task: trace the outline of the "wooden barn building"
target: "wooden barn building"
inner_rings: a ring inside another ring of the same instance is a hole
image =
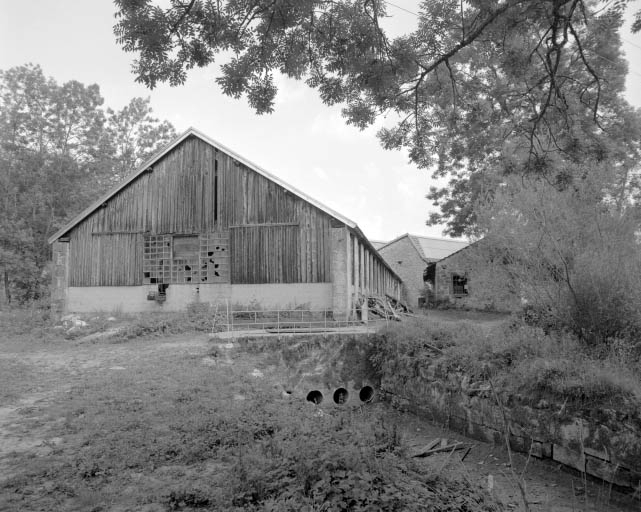
[[[225,303],[233,305],[259,304],[267,310],[305,305],[308,309],[330,309],[340,320],[353,315],[358,301],[364,294],[400,298],[401,280],[375,249],[355,223],[330,209],[196,130],[189,129],[146,163],[135,173],[85,210],[49,239],[53,247],[53,303],[58,311],[81,312],[120,310],[124,312],[167,311],[182,310],[191,302]]]

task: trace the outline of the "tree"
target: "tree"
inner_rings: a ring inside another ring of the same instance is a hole
[[[29,65],[0,72],[0,206],[0,239],[2,243],[2,267],[20,300],[36,298],[40,293],[41,274],[49,258],[49,252],[46,239],[77,206],[89,188],[85,178],[91,169],[89,164],[100,146],[104,116],[99,107],[102,103],[97,86],[86,86],[74,81],[59,85],[44,76],[40,67]]]
[[[103,100],[97,84],[86,86],[74,80],[60,85],[44,75],[40,67],[29,64],[0,72],[0,267],[7,299],[22,301],[36,299],[45,294],[48,281],[46,267],[51,255],[47,238],[113,183],[127,166],[136,163],[173,135],[173,127],[151,118],[148,100],[134,99],[131,103],[137,106],[136,115],[132,115],[125,109],[117,114],[102,109]],[[132,147],[131,152],[125,153],[118,147],[126,137],[116,128],[127,125]]]
[[[128,105],[118,112],[108,109],[107,112],[108,116],[107,128],[109,136],[115,150],[115,170],[114,178],[121,178],[136,169],[169,141],[176,136],[174,127],[167,121],[162,122],[153,116],[149,98],[133,98]]]
[[[476,218],[470,202],[488,199],[505,174],[541,175],[553,184],[566,184],[565,164],[587,160],[608,161],[629,171],[630,153],[638,157],[638,116],[621,97],[627,67],[621,57],[619,31],[627,0],[607,3],[594,0],[451,0],[421,2],[418,30],[390,41],[379,24],[387,9],[384,0],[172,0],[165,10],[149,0],[117,0],[115,35],[125,51],[139,54],[134,66],[136,79],[152,88],[159,82],[182,85],[190,68],[208,66],[222,52],[233,52],[217,80],[224,93],[234,97],[245,95],[258,114],[271,112],[277,90],[273,77],[276,71],[315,87],[326,104],[343,103],[347,122],[364,128],[379,115],[393,113],[396,123],[378,132],[384,148],[407,148],[411,160],[420,168],[431,169],[436,177],[450,177],[450,184],[427,195],[442,209],[429,222],[448,222],[448,232],[457,235],[472,230]],[[628,140],[616,142],[619,134],[628,133]]]
[[[539,322],[573,332],[588,343],[603,344],[618,338],[633,341],[641,334],[641,254],[639,250],[638,237],[641,218],[638,207],[619,208],[617,197],[610,194],[604,184],[616,182],[618,171],[598,165],[571,166],[566,172],[576,175],[572,185],[562,190],[551,187],[538,176],[521,179],[509,178],[496,192],[492,202],[478,207],[479,223],[487,235],[468,252],[467,266],[474,269],[474,290],[493,297],[509,289],[530,308]]]

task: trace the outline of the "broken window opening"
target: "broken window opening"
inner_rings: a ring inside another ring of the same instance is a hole
[[[456,274],[452,274],[452,290],[454,295],[468,295],[467,282],[467,277]]]
[[[424,283],[428,283],[433,286],[434,286],[436,275],[436,262],[428,264],[423,273],[423,279]]]
[[[229,281],[229,259],[225,251],[228,241],[228,232],[214,232],[205,234],[146,235],[144,242],[143,265],[143,283],[156,285],[164,283],[183,284],[201,282],[221,283]]]

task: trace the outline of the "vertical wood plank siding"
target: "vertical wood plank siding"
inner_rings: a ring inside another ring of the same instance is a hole
[[[143,174],[70,231],[70,286],[139,285],[142,281],[142,242],[144,234],[187,234],[210,233],[227,229],[231,226],[254,225],[248,239],[240,238],[238,244],[260,243],[283,236],[288,238],[287,262],[294,268],[276,271],[272,268],[256,271],[250,264],[254,254],[239,249],[232,252],[232,274],[237,282],[249,282],[258,276],[271,282],[329,282],[331,253],[330,240],[330,216],[198,138],[190,137],[154,164],[152,171]],[[256,224],[284,224],[298,225],[280,230],[269,226],[261,227]],[[257,232],[262,229],[268,230],[264,235]]]
[[[231,255],[245,255],[241,258],[235,257],[235,263],[232,267],[231,283],[238,284],[283,283],[312,282],[322,282],[325,276],[308,274],[305,268],[305,275],[300,274],[304,269],[300,262],[299,239],[300,231],[298,226],[271,226],[267,227],[237,227],[230,230]]]
[[[178,235],[201,234],[230,231],[231,283],[310,283],[331,281],[331,216],[196,137],[189,137],[154,164],[150,172],[144,173],[70,231],[70,286],[137,286],[143,283],[144,236],[152,235]],[[362,292],[369,289],[371,293],[394,295],[399,283],[381,263],[380,257],[363,245],[360,237],[352,233],[348,267],[351,272],[351,283]]]
[[[142,234],[120,234],[93,236],[84,225],[80,225],[84,235],[73,239],[79,243],[70,243],[70,261],[75,263],[73,267],[70,266],[70,286],[117,286],[142,285],[142,263],[143,255]]]

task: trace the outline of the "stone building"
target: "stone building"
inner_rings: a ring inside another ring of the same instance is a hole
[[[500,258],[490,262],[483,252],[483,240],[479,240],[427,266],[425,278],[433,292],[433,299],[437,302],[448,302],[455,307],[483,310],[504,311],[514,311],[520,307],[520,300],[518,294],[510,285],[510,279]]]
[[[410,308],[415,308],[423,304],[425,286],[424,273],[428,264],[439,260],[467,246],[467,242],[463,241],[404,234],[378,248],[379,253],[401,278],[403,282],[402,293],[403,299]]]
[[[53,244],[53,300],[57,310],[76,312],[120,310],[130,312],[180,310],[193,302],[259,304],[268,310],[305,305],[311,309],[330,309],[338,319],[353,316],[359,299],[366,294],[400,298],[401,279],[378,253],[356,224],[198,131],[188,129],[123,182],[89,207],[50,238],[49,243]]]

